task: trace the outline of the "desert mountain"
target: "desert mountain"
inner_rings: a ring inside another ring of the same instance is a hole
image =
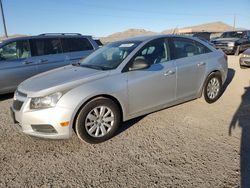
[[[163,32],[158,33],[150,31],[147,31],[143,29],[130,29],[123,32],[120,32],[114,33],[106,37],[102,37],[101,39],[103,43],[111,42],[114,41],[129,37],[140,35],[144,35],[161,34],[171,34],[173,33],[178,34],[183,33],[202,32],[218,32],[218,33],[232,30],[234,29],[233,27],[229,25],[222,22],[213,22],[209,23],[198,25],[188,27],[178,28],[174,28],[162,31]]]
[[[24,36],[28,36],[27,35],[17,34],[13,35],[8,36],[8,38],[15,38]],[[7,39],[3,36],[0,36],[0,41],[5,40],[3,39]]]
[[[179,33],[202,32],[205,32],[203,31],[210,32],[223,32],[232,30],[235,29],[231,26],[222,22],[211,22],[213,23],[209,23],[193,26],[180,28],[176,28],[165,30],[160,33],[164,34]]]
[[[101,39],[103,43],[105,43],[118,40],[130,37],[141,35],[150,35],[157,34],[157,33],[150,31],[149,31],[142,29],[131,29],[121,32],[114,33],[106,37],[102,37]]]

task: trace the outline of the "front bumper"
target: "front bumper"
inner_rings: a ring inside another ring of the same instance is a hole
[[[250,67],[250,57],[241,57],[239,61],[241,67],[242,66],[246,66]]]
[[[29,109],[30,99],[26,98],[21,107],[20,110],[15,109],[14,104],[11,108],[11,114],[15,124],[18,129],[22,132],[29,135],[37,137],[52,139],[67,139],[71,137],[72,135],[72,126],[71,118],[73,113],[72,109],[65,108],[56,106],[57,107],[38,110],[31,110]],[[68,126],[61,126],[60,122],[70,122]]]
[[[224,53],[229,54],[234,54],[236,52],[237,48],[237,46],[230,46],[218,44],[215,44],[216,49],[219,49],[223,50]]]

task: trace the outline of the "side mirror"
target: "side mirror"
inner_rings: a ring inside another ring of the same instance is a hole
[[[130,71],[139,70],[146,69],[150,67],[149,63],[143,58],[139,58],[135,60],[134,60],[132,65],[129,69]]]
[[[249,39],[249,36],[245,35],[242,37],[245,39]]]

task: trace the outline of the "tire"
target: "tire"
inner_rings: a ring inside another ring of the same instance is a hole
[[[102,97],[98,97],[98,98],[92,100],[82,107],[82,108],[78,114],[75,125],[75,131],[78,137],[83,141],[85,141],[92,144],[100,143],[105,141],[113,137],[119,126],[121,119],[121,114],[120,110],[118,106],[115,102],[110,99]]]
[[[213,103],[218,100],[221,95],[222,91],[222,84],[221,77],[219,73],[211,73],[208,77],[206,81],[204,86],[203,93],[205,100],[208,103]]]

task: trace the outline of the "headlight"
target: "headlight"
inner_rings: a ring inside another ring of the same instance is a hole
[[[234,47],[235,46],[235,42],[229,42],[228,45],[230,47]]]
[[[30,104],[30,109],[42,109],[46,108],[55,107],[57,103],[62,96],[62,93],[60,92],[59,92],[43,97],[32,98]]]
[[[250,58],[250,54],[242,54],[242,57]]]

